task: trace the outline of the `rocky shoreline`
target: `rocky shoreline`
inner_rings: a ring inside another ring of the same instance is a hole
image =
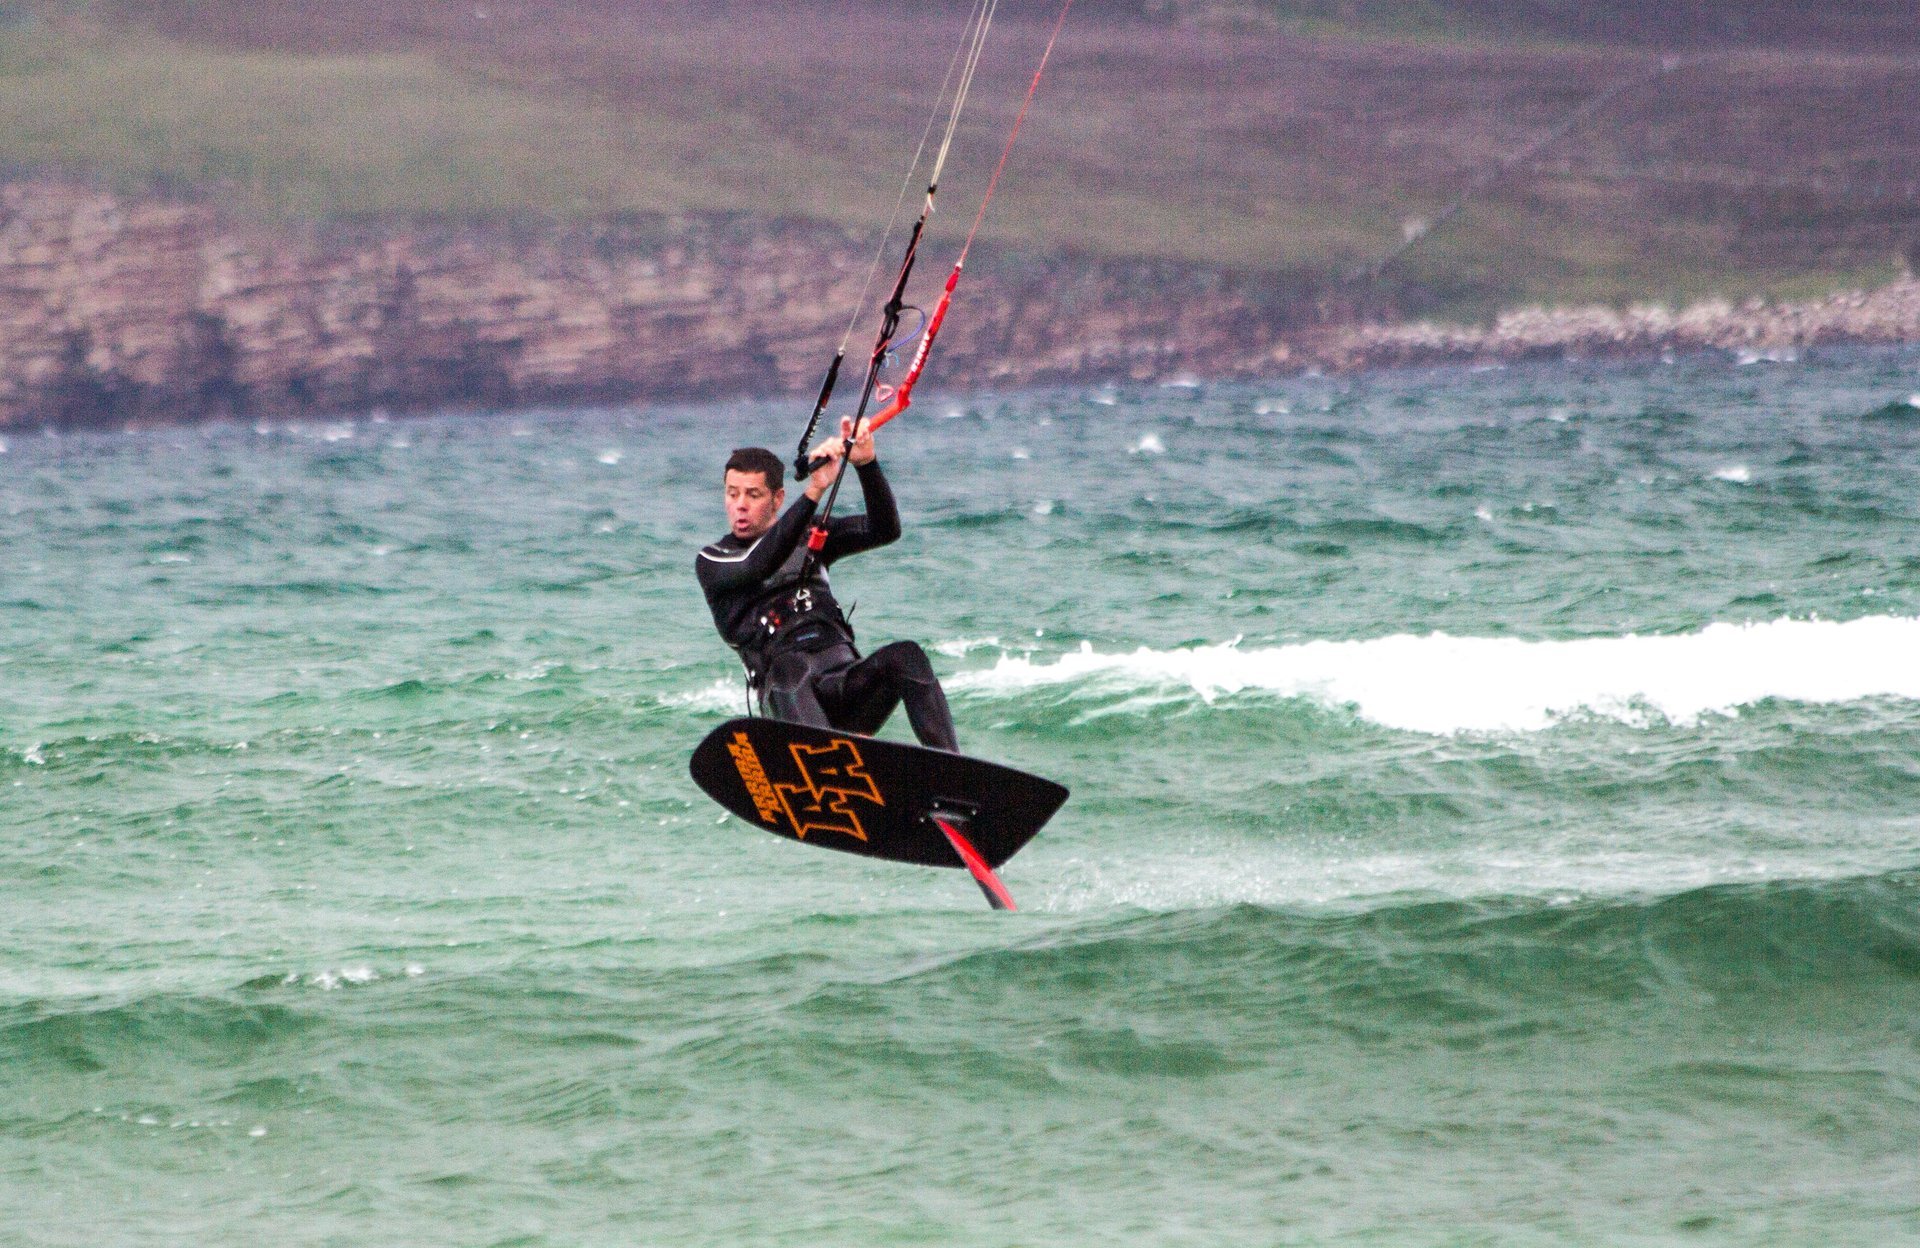
[[[826,227],[735,218],[644,218],[568,228],[272,227],[232,220],[210,203],[124,198],[71,184],[30,181],[0,185],[0,427],[160,423],[232,416],[294,417],[352,411],[639,401],[810,391],[862,286],[869,255],[865,241]],[[1173,266],[1011,256],[969,272],[965,309],[944,329],[935,374],[943,388],[1262,375],[1546,358],[1627,356],[1713,348],[1772,353],[1823,343],[1920,342],[1920,280],[1799,304],[1707,302],[1684,309],[1532,309],[1508,313],[1488,326],[1306,324],[1255,277]]]
[[[1920,341],[1920,281],[1910,276],[1870,291],[1852,291],[1800,303],[1704,301],[1676,311],[1652,304],[1621,310],[1606,307],[1528,308],[1505,313],[1485,328],[1424,323],[1359,326],[1331,335],[1314,354],[1317,366],[1333,371],[1457,363],[1507,362],[1544,359],[1627,358],[1720,349],[1749,359],[1774,358],[1808,347],[1826,344],[1888,344]]]

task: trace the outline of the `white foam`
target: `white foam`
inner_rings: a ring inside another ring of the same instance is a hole
[[[322,970],[306,977],[305,982],[324,991],[335,991],[346,985],[362,986],[380,980],[379,973],[369,966],[356,966],[330,970]],[[283,983],[290,985],[301,982],[301,976],[296,972],[284,978]]]
[[[1713,475],[1716,479],[1733,483],[1747,483],[1751,481],[1751,471],[1747,465],[1735,463],[1716,470]]]
[[[1166,453],[1166,447],[1158,434],[1149,432],[1140,437],[1130,449],[1129,454],[1137,455],[1142,454],[1162,454]]]
[[[1508,638],[1399,635],[1369,640],[1321,641],[1267,648],[1242,648],[1238,643],[1115,654],[1097,653],[1090,645],[1047,661],[1009,654],[989,669],[960,673],[946,683],[957,692],[989,698],[1038,688],[1079,686],[1096,695],[1131,695],[1127,707],[1195,696],[1208,705],[1223,695],[1257,692],[1351,710],[1363,719],[1389,728],[1435,734],[1542,731],[1565,719],[1592,715],[1634,725],[1694,723],[1705,715],[1725,715],[1770,698],[1813,704],[1835,704],[1884,697],[1920,700],[1920,619],[1879,616],[1843,622],[1791,618],[1753,624],[1717,623],[1690,634],[1536,641]]]
[[[660,704],[668,707],[691,710],[697,713],[722,713],[741,714],[748,701],[741,677],[730,679],[719,679],[704,687],[693,691],[663,694],[659,699]]]
[[[958,638],[934,643],[932,647],[937,653],[954,658],[960,658],[975,650],[1003,647],[999,636],[986,636],[978,638]]]

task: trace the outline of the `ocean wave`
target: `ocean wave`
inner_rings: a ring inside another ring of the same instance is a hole
[[[1708,887],[1654,897],[1499,896],[1459,901],[1395,899],[1359,909],[1244,904],[1001,927],[993,938],[955,928],[952,950],[850,949],[844,926],[787,928],[797,946],[770,956],[762,945],[689,966],[603,967],[503,964],[423,979],[417,966],[363,963],[267,974],[223,991],[166,991],[114,1001],[34,998],[0,1008],[0,1058],[27,1077],[118,1078],[119,1094],[92,1103],[174,1119],[334,1105],[375,1113],[386,1092],[362,1087],[353,1065],[315,1070],[306,1054],[365,1045],[376,1026],[381,1065],[447,1072],[476,1044],[488,1054],[490,1113],[511,1124],[603,1120],[621,1107],[591,1089],[643,1051],[651,1074],[721,1087],[814,1086],[828,1073],[863,1087],[993,1079],[997,1086],[1059,1087],[1089,1077],[1193,1078],[1270,1065],[1298,1045],[1359,1042],[1373,1052],[1458,1053],[1573,1038],[1617,1049],[1610,1069],[1629,1081],[1650,1060],[1693,1063],[1736,1051],[1752,1060],[1725,1079],[1749,1081],[1768,1059],[1750,1048],[1754,1028],[1843,1049],[1848,1027],[1874,1029],[1894,1047],[1920,1001],[1920,874],[1895,873]],[[126,1075],[163,1073],[180,1092],[164,1105]],[[877,1046],[868,1021],[889,1019],[886,1043]],[[1701,1043],[1701,1028],[1719,1028],[1726,1045]],[[1712,1069],[1688,1066],[1689,1077],[1720,1080]]]
[[[1920,1000],[1919,876],[1899,872],[1831,880],[1712,886],[1661,897],[1572,898],[1507,896],[1467,901],[1399,900],[1352,912],[1242,904],[1199,910],[1115,916],[1013,932],[1006,939],[888,968],[857,958],[808,961],[803,981],[716,1003],[713,985],[744,978],[726,967],[685,968],[647,981],[692,1016],[694,1007],[729,1017],[725,1028],[681,1027],[656,1050],[661,1067],[806,1084],[825,1077],[878,1083],[990,1079],[997,1085],[1056,1089],[1089,1077],[1192,1078],[1264,1066],[1301,1045],[1358,1042],[1373,1052],[1453,1054],[1582,1038],[1613,1050],[1609,1068],[1630,1079],[1656,1048],[1672,1060],[1697,1061],[1707,1050],[1699,1030],[1725,1026],[1750,1045],[1752,1028],[1816,1039],[1833,1035],[1823,1013],[1779,1006],[1814,992],[1835,1015],[1897,1035]],[[1017,1019],[1019,1039],[954,1029],[953,1020],[981,1001],[993,1019]],[[848,1020],[891,1019],[885,1046]]]
[[[1094,1002],[1142,1023],[1213,1018],[1257,1048],[1274,1027],[1332,1028],[1396,1045],[1468,1044],[1599,1020],[1626,1031],[1665,1008],[1737,1013],[1743,1000],[1770,1011],[1782,995],[1819,988],[1833,999],[1898,1017],[1898,1000],[1913,1001],[1920,972],[1920,875],[1895,873],[1832,880],[1713,886],[1657,898],[1554,899],[1512,897],[1460,902],[1402,902],[1345,915],[1250,905],[1105,920],[1022,946],[973,951],[915,977],[941,986],[937,997],[1016,992],[1038,1009],[1074,1014]]]
[[[947,680],[948,689],[973,697],[999,697],[1055,687],[1095,696],[1173,693],[1211,704],[1223,696],[1250,693],[1305,699],[1329,709],[1345,708],[1382,727],[1432,734],[1535,732],[1578,717],[1598,717],[1637,726],[1692,723],[1770,700],[1839,705],[1874,698],[1920,700],[1920,667],[1910,660],[1920,648],[1920,619],[1877,615],[1848,621],[1785,619],[1749,624],[1715,623],[1693,633],[1551,640],[1457,637],[1440,633],[1250,648],[1234,642],[1161,650],[1142,647],[1130,653],[1100,653],[1089,644],[1050,660],[1006,654],[992,668],[962,672]]]
[[[1891,401],[1863,414],[1862,419],[1872,421],[1911,422],[1920,419],[1920,394],[1915,394],[1902,401]]]
[[[1588,1010],[1605,1016],[1623,1001],[1710,993],[1765,998],[1790,987],[1859,985],[1867,1000],[1894,988],[1911,997],[1920,968],[1920,923],[1914,915],[1920,875],[1897,872],[1873,876],[1710,886],[1658,898],[1499,897],[1472,901],[1400,901],[1349,913],[1243,904],[1213,909],[1125,916],[1054,929],[1021,943],[964,952],[878,984],[823,983],[814,993],[836,998],[849,992],[948,998],[990,991],[1057,1005],[1071,1013],[1076,994],[1148,1019],[1157,1012],[1184,1018],[1212,1008],[1270,1023],[1285,1013],[1350,1015],[1353,1026],[1449,1021],[1449,1011],[1429,1012],[1439,999],[1456,990],[1489,1017]]]
[[[229,996],[162,994],[119,1002],[26,1001],[0,1012],[0,1053],[15,1069],[43,1063],[46,1068],[90,1074],[121,1066],[148,1053],[165,1052],[181,1060],[228,1060],[255,1047],[301,1033],[313,1020],[284,1005],[266,1002],[244,1002]]]
[[[0,772],[19,767],[45,768],[54,771],[126,778],[132,769],[158,770],[179,759],[231,756],[248,750],[249,742],[142,730],[129,730],[97,734],[52,738],[19,746],[0,746]]]

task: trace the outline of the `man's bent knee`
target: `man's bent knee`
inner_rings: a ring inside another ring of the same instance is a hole
[[[877,651],[874,657],[883,659],[889,668],[912,680],[929,681],[936,679],[931,662],[923,648],[916,641],[904,640],[891,643]]]

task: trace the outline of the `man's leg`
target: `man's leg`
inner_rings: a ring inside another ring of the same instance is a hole
[[[878,730],[895,708],[903,702],[915,736],[923,745],[950,752],[960,752],[948,702],[924,650],[915,642],[903,641],[889,644],[843,670],[827,674],[818,681],[819,698],[830,707],[837,726],[870,735]]]
[[[771,718],[823,728],[833,727],[820,701],[816,686],[817,674],[813,654],[795,650],[782,653],[773,658],[760,685],[760,699],[763,712]]]

